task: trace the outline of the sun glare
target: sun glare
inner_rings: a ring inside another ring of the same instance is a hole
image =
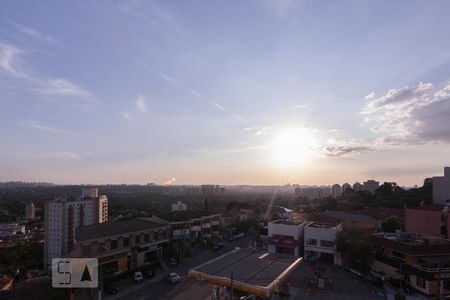
[[[292,168],[306,165],[312,160],[315,143],[315,138],[308,129],[297,129],[291,128],[280,131],[273,141],[272,147],[274,163],[277,167],[286,168]]]

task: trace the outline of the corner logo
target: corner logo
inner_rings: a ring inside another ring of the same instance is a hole
[[[79,258],[57,258],[52,260],[52,286],[55,288],[98,288],[98,260],[94,258],[81,259]]]

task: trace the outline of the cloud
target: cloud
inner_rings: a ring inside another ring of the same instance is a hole
[[[364,99],[367,101],[374,99],[375,95],[374,91],[373,93],[372,91],[371,93],[365,96]]]
[[[75,84],[68,80],[60,78],[54,79],[48,79],[44,85],[37,90],[42,94],[46,95],[65,96],[70,96],[87,97],[91,94],[83,88]]]
[[[297,110],[298,109],[304,109],[309,107],[309,105],[305,104],[299,104],[295,105],[293,105],[292,104],[291,109]]]
[[[19,58],[23,51],[12,45],[3,43],[0,43],[0,69],[1,69],[10,75],[14,77],[26,77],[26,75],[22,69],[22,64]]]
[[[248,123],[247,120],[242,117],[241,116],[234,113],[229,110],[220,104],[215,102],[211,102],[209,103],[218,109],[229,114],[230,115],[234,118],[242,122],[247,123]]]
[[[172,78],[169,76],[165,74],[161,73],[162,74],[159,74],[161,78],[170,83],[176,85],[176,81]]]
[[[144,114],[147,113],[148,110],[144,96],[140,95],[139,95],[135,103],[136,108],[138,109],[140,113]]]
[[[58,159],[75,160],[79,160],[81,159],[80,156],[75,153],[71,152],[53,152],[55,153],[50,153],[50,155],[48,156],[53,157]]]
[[[50,132],[60,134],[76,136],[82,136],[79,133],[67,130],[62,129],[58,129],[47,125],[42,124],[38,122],[28,121],[24,121],[19,123],[21,124],[19,125],[31,128],[37,130]]]
[[[119,114],[122,118],[126,120],[130,120],[130,116],[129,112],[120,112]]]
[[[273,127],[268,126],[264,126],[260,127],[255,126],[253,127],[246,127],[245,130],[253,133],[258,136],[264,136],[269,134],[272,128]]]
[[[43,42],[56,43],[56,40],[52,37],[41,32],[34,28],[15,22],[11,22],[15,29],[25,35],[35,40]]]
[[[189,93],[195,96],[200,96],[200,93],[197,91],[189,87],[185,87],[185,90]]]
[[[396,89],[391,89],[382,97],[370,99],[362,110],[362,113],[366,115],[366,122],[371,125],[371,130],[380,136],[376,143],[388,145],[404,145],[434,143],[450,143],[450,84],[436,90],[431,83],[420,83],[416,86],[412,87],[406,86]]]
[[[370,147],[366,146],[328,146],[330,147],[326,147],[319,149],[319,154],[329,157],[343,157],[352,155],[357,154],[359,154],[374,150]]]
[[[176,179],[177,178],[173,178],[169,179],[163,182],[163,185],[171,185],[175,183]]]
[[[281,19],[285,19],[287,18],[292,14],[297,11],[300,6],[301,2],[301,0],[262,0],[263,3],[266,9],[270,12],[276,17]]]

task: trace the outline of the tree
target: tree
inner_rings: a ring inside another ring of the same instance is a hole
[[[374,248],[367,236],[365,236],[360,232],[354,231],[352,232],[342,232],[338,235],[336,245],[338,251],[344,256],[347,265],[361,272],[365,273],[370,271],[374,258]]]
[[[403,226],[403,224],[400,219],[394,216],[393,216],[386,218],[382,223],[382,230],[385,232],[394,232],[397,230],[402,230]]]

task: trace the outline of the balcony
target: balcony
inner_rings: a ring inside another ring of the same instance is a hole
[[[202,226],[202,228],[211,228],[211,223],[203,223]]]
[[[210,223],[214,226],[215,225],[219,225],[220,223],[220,221],[218,220],[214,220]]]

